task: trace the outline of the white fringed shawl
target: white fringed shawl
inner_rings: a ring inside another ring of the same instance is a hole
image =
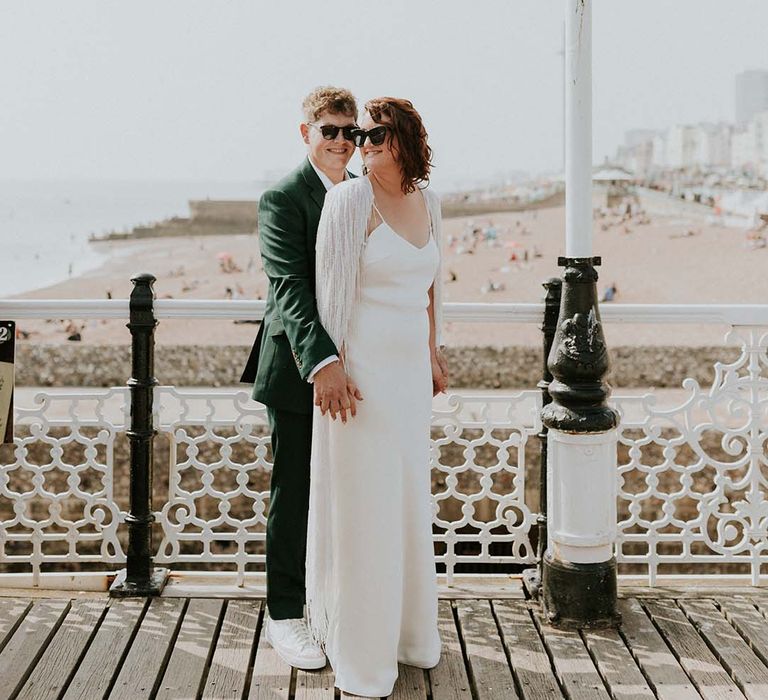
[[[319,315],[322,325],[340,351],[347,346],[349,325],[364,282],[362,260],[374,196],[371,183],[366,176],[343,181],[331,189],[326,195],[319,225],[316,246],[316,292]],[[334,564],[340,554],[336,548],[333,519],[336,512],[330,460],[330,415],[323,416],[316,407],[313,416],[313,424],[306,564],[306,595],[307,617],[313,638],[328,652],[327,643],[335,615],[337,592],[333,576]],[[427,189],[423,192],[428,208],[432,230],[441,259],[441,210],[439,196]],[[436,345],[440,346],[442,334],[442,266],[438,266],[433,290]]]
[[[362,257],[367,235],[367,227],[371,214],[374,196],[370,181],[366,176],[347,180],[333,187],[326,195],[318,229],[316,244],[316,291],[318,311],[322,324],[340,351],[347,338],[348,326],[361,290]],[[422,191],[428,207],[431,224],[440,253],[441,233],[441,213],[439,197],[428,188]],[[441,275],[439,270],[435,278],[434,293],[436,344],[440,345],[442,318],[441,297]]]

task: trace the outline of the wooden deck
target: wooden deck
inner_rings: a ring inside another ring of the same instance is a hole
[[[561,632],[543,623],[536,605],[518,597],[440,599],[440,619],[443,653],[440,665],[429,671],[403,666],[392,697],[411,700],[488,700],[564,698],[590,700],[603,698],[630,699],[744,698],[768,700],[768,596],[760,589],[719,589],[704,593],[626,589],[620,603],[623,621],[619,630]],[[87,700],[102,698],[139,700],[143,698],[302,700],[339,697],[330,667],[314,672],[299,671],[284,665],[263,638],[264,601],[256,598],[164,597],[153,599],[110,599],[103,594],[80,597],[0,597],[0,698]]]

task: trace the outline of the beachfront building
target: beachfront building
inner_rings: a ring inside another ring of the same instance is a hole
[[[665,158],[666,164],[669,168],[678,169],[684,169],[692,167],[695,163],[695,157],[697,153],[697,132],[695,126],[685,125],[675,125],[669,129],[666,135],[666,145]]]
[[[734,134],[733,141],[733,167],[759,174],[768,172],[768,123],[768,108],[766,110],[756,114],[749,120],[744,129]]]
[[[768,70],[748,70],[737,75],[735,79],[735,109],[737,126],[744,128],[753,117],[760,112],[768,110]]]
[[[616,162],[629,171],[636,174],[640,177],[644,177],[655,168],[663,164],[655,162],[656,148],[656,140],[662,136],[660,131],[646,129],[634,129],[625,133],[624,144],[617,150]]]
[[[694,155],[694,161],[697,165],[710,168],[723,167],[729,167],[731,163],[731,143],[733,128],[730,124],[722,123],[703,123],[696,126],[694,139],[696,144]]]
[[[694,125],[675,125],[664,131],[638,130],[627,132],[624,145],[618,149],[616,160],[620,165],[642,177],[659,170],[672,169],[708,168],[729,167],[731,163],[731,144],[733,127],[726,123],[702,123]]]

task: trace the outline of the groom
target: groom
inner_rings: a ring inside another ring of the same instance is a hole
[[[252,398],[266,405],[272,440],[273,464],[266,538],[267,608],[266,638],[286,662],[301,669],[322,668],[326,662],[321,648],[312,641],[304,618],[306,549],[313,400],[325,415],[328,410],[335,421],[337,412],[344,422],[356,413],[355,400],[362,398],[353,382],[346,375],[333,342],[320,323],[315,297],[315,244],[318,225],[326,191],[352,175],[345,169],[355,150],[350,131],[356,127],[357,105],[352,93],[344,89],[321,86],[308,95],[303,102],[304,119],[299,129],[307,150],[307,157],[302,164],[261,196],[259,204],[259,245],[269,287],[264,317],[240,381],[253,384]]]

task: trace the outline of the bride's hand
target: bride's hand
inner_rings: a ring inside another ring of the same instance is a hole
[[[433,387],[433,397],[440,393],[444,393],[448,386],[448,369],[447,364],[443,356],[441,351],[438,349],[431,354],[431,360]]]
[[[362,401],[363,397],[359,389],[356,384],[348,374],[347,377],[347,392],[351,405],[351,416],[356,417],[356,406],[355,401]]]
[[[346,378],[346,384],[347,392],[351,405],[351,413],[352,417],[356,417],[356,408],[355,401],[363,401],[363,396],[353,379],[347,373]],[[339,354],[342,367],[346,374],[347,370],[345,360],[345,350],[343,347]]]

